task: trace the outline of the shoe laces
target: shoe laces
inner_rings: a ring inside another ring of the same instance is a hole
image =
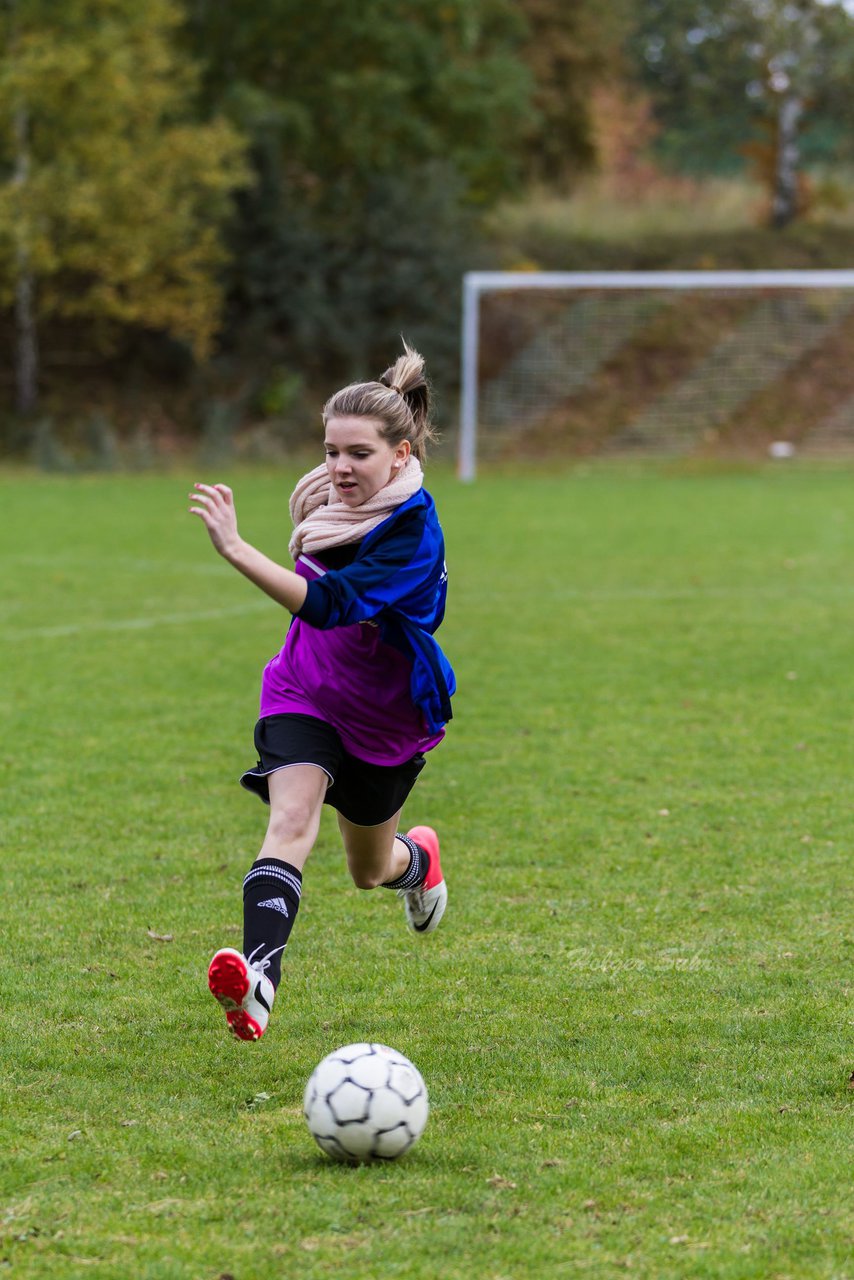
[[[257,972],[262,975],[266,975],[271,963],[272,958],[277,954],[285,949],[285,944],[268,952],[267,954],[256,961],[254,958],[263,947],[261,943],[247,958],[247,965],[251,967]]]

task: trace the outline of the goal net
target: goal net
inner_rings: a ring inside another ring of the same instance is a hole
[[[531,454],[684,453],[706,450],[731,451],[784,442],[794,450],[830,454],[854,450],[854,271],[559,273],[472,272],[464,278],[461,418],[459,468],[461,479],[474,479],[478,458],[522,458]]]

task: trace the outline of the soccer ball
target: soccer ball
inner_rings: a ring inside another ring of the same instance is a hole
[[[307,1084],[304,1097],[304,1113],[310,1132],[323,1151],[338,1161],[357,1163],[378,1159],[394,1159],[404,1154],[416,1141],[425,1127],[429,1110],[426,1086],[419,1072],[404,1055],[386,1046],[374,1043],[357,1043],[340,1048],[326,1056],[316,1067]]]

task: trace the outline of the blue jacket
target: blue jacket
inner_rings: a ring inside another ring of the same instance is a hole
[[[381,629],[381,639],[403,652],[412,662],[411,690],[413,701],[423,712],[429,733],[437,733],[452,716],[450,697],[457,688],[453,670],[433,636],[444,616],[447,587],[444,540],[432,497],[422,488],[363,538],[353,562],[309,582],[306,598],[296,617],[319,630],[373,620]]]

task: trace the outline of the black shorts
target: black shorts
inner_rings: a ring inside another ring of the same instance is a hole
[[[357,826],[374,826],[384,823],[401,809],[425,763],[424,755],[419,753],[398,766],[381,766],[364,762],[346,751],[336,730],[323,720],[296,713],[265,716],[256,725],[254,739],[259,758],[256,767],[245,772],[240,779],[242,785],[269,804],[268,776],[279,769],[298,764],[316,765],[325,771],[330,779],[324,801]]]

